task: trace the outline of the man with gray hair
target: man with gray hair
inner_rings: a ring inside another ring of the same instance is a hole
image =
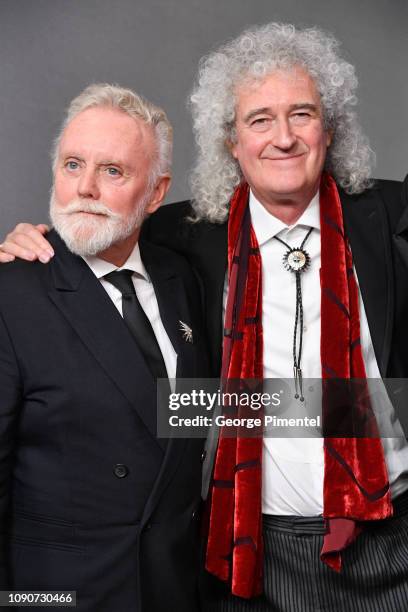
[[[158,440],[156,424],[156,378],[195,377],[205,372],[205,352],[202,339],[200,291],[195,276],[183,258],[160,247],[138,240],[142,221],[162,204],[170,182],[172,130],[164,111],[130,90],[106,84],[89,85],[70,105],[54,148],[53,161],[54,179],[50,208],[54,229],[48,237],[55,256],[47,266],[17,262],[0,270],[0,389],[0,590],[5,591],[34,591],[40,595],[36,605],[53,603],[57,607],[67,601],[83,612],[165,612],[170,600],[179,612],[198,611],[198,531],[195,516],[200,497],[202,440]],[[181,324],[192,331],[187,340]],[[14,601],[6,596],[1,605]]]
[[[149,236],[159,242],[186,252],[206,282],[210,338],[215,362],[221,363],[222,380],[257,378],[293,379],[301,411],[306,378],[323,379],[322,411],[327,431],[336,419],[329,380],[408,376],[407,322],[408,286],[406,270],[392,239],[404,207],[400,183],[371,180],[372,153],[358,123],[355,110],[357,80],[353,67],[341,57],[337,40],[317,29],[297,29],[293,26],[273,23],[247,30],[202,60],[191,100],[198,155],[192,178],[193,212],[184,204],[184,212],[196,218],[188,233],[180,222],[181,207],[166,207],[148,223]],[[211,609],[226,611],[260,611],[300,612],[345,610],[404,611],[408,606],[408,446],[391,404],[387,406],[390,427],[381,432],[368,404],[363,414],[368,421],[357,437],[327,437],[234,439],[220,435],[214,461],[209,443],[207,472],[211,474],[207,570],[229,584],[232,594],[225,597],[219,593]],[[180,229],[171,243],[167,230],[178,223]],[[222,361],[220,357],[222,306],[224,310]]]
[[[144,227],[150,239],[186,254],[200,274],[205,286],[207,333],[215,371],[221,371],[224,382],[233,379],[294,378],[297,402],[302,406],[305,378],[323,379],[323,392],[330,381],[408,376],[407,316],[408,280],[402,253],[406,255],[405,224],[398,223],[405,207],[399,182],[371,180],[372,153],[358,123],[355,110],[357,80],[353,66],[341,57],[337,40],[318,29],[298,29],[291,25],[272,23],[249,29],[202,60],[191,100],[198,152],[192,183],[193,202],[163,207]],[[221,433],[218,441],[209,440],[204,476],[204,493],[210,476],[209,529],[205,567],[228,586],[229,595],[220,588],[208,604],[208,610],[266,612],[309,612],[320,610],[406,611],[408,604],[408,448],[392,406],[388,406],[391,435],[386,438],[368,403],[364,404],[362,437],[231,439]],[[47,258],[47,244],[39,230],[22,225],[9,235],[2,247],[4,258],[30,254]],[[328,393],[322,392],[322,411],[328,427],[338,418]]]

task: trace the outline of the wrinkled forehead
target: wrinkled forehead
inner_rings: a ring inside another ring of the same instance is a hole
[[[298,90],[301,96],[307,89],[313,97],[320,102],[321,98],[315,79],[306,68],[298,64],[292,66],[280,67],[274,67],[266,72],[262,71],[259,75],[255,70],[249,70],[242,75],[236,82],[233,90],[235,101],[235,107],[243,96],[257,92],[265,86],[269,83],[271,84],[269,90],[271,94],[280,91],[285,92],[289,90],[292,94]]]
[[[152,159],[155,151],[155,140],[152,127],[139,118],[131,116],[127,113],[120,110],[107,107],[92,107],[81,112],[70,120],[62,132],[58,149],[59,156],[74,151],[87,155],[134,157],[146,156]]]

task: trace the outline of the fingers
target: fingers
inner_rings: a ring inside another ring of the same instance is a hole
[[[37,259],[43,263],[47,263],[55,255],[52,247],[42,234],[50,229],[44,224],[40,224],[36,226],[26,223],[21,223],[16,226],[14,230],[7,235],[5,240],[0,246],[0,262],[3,263],[13,261],[16,257],[30,261],[33,261]]]
[[[15,256],[5,253],[4,253],[1,251],[2,245],[0,245],[0,263],[8,263],[15,260]]]
[[[48,225],[44,224],[38,224],[34,227],[36,228],[44,235],[50,231],[50,227]]]

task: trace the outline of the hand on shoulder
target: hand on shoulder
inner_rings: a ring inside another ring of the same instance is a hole
[[[41,224],[33,225],[29,223],[19,223],[6,237],[2,244],[0,244],[0,263],[8,263],[18,258],[30,261],[38,260],[47,264],[54,255],[53,248],[44,236],[51,229],[45,224]]]

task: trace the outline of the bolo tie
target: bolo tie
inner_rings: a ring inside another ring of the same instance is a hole
[[[311,259],[304,247],[313,230],[312,226],[306,234],[300,246],[293,248],[279,237],[275,236],[273,237],[288,249],[283,257],[283,265],[286,270],[295,274],[296,280],[296,308],[294,329],[293,342],[293,367],[295,387],[295,399],[299,399],[302,403],[304,400],[301,364],[303,337],[303,312],[302,295],[301,276],[310,266]]]

